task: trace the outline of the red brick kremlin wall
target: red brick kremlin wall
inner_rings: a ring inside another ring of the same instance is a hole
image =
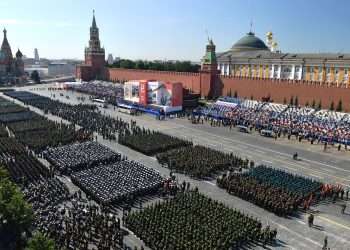
[[[279,103],[283,103],[284,98],[286,98],[288,104],[292,96],[298,98],[299,104],[304,105],[308,102],[311,105],[314,99],[316,103],[316,106],[321,99],[322,107],[328,109],[332,101],[334,102],[334,107],[336,107],[339,101],[342,100],[343,110],[350,111],[350,88],[332,86],[322,86],[318,83],[313,83],[309,81],[276,80],[252,79],[247,78],[227,77],[219,76],[216,85],[221,90],[223,95],[227,95],[231,89],[232,96],[236,90],[239,97],[245,97],[249,99],[252,97],[256,100],[261,100],[262,97],[270,96],[273,101]]]
[[[270,96],[274,102],[283,103],[284,98],[289,102],[291,96],[298,97],[299,104],[304,105],[308,101],[310,105],[314,99],[317,105],[320,100],[323,108],[329,108],[333,100],[335,108],[340,100],[342,100],[343,107],[346,111],[350,111],[350,88],[331,86],[333,87],[321,86],[317,83],[313,83],[305,81],[273,80],[245,78],[217,76],[211,76],[207,73],[187,73],[145,70],[138,70],[114,68],[107,71],[107,79],[111,81],[124,80],[155,80],[175,82],[181,82],[185,88],[189,89],[204,96],[214,96],[227,95],[231,92],[232,96],[236,90],[239,97],[252,98],[260,101],[262,97]]]
[[[132,80],[154,80],[174,82],[181,82],[185,88],[189,89],[197,93],[201,92],[200,91],[200,73],[175,72],[165,71],[141,70],[126,69],[114,68],[108,68],[107,79],[111,81]]]

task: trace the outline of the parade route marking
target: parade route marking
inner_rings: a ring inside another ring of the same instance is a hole
[[[209,181],[204,181],[204,182],[213,186],[216,186],[216,184]]]
[[[312,172],[320,174],[331,177],[335,179],[338,179],[346,182],[350,182],[350,179],[345,179],[347,178],[340,177],[330,174],[326,173],[321,170],[320,172],[320,170],[316,170],[308,168],[298,165],[287,162],[280,161],[281,160],[277,160],[275,161],[279,161],[285,164],[288,165],[295,167],[300,168],[307,170],[307,172]],[[345,184],[343,184],[347,186],[349,185]],[[289,167],[283,166],[287,168]]]
[[[305,225],[306,223],[304,221],[300,220],[295,220],[299,223]]]
[[[335,172],[335,171],[330,169],[324,168],[322,168],[322,171],[328,172],[332,174],[336,173]]]
[[[273,164],[273,162],[272,161],[262,160],[262,162],[265,162],[269,164]]]
[[[261,154],[265,154],[265,152],[260,150],[255,149],[254,151]]]
[[[343,183],[346,182],[350,182],[350,179],[348,179],[341,177],[336,176],[332,174],[326,172],[331,172],[331,170],[324,168],[321,167],[321,169],[317,170],[310,168],[309,163],[304,162],[306,161],[310,161],[312,160],[303,159],[304,166],[298,162],[298,164],[288,162],[285,158],[276,156],[278,157],[274,157],[274,161],[281,162],[283,167],[281,168],[286,168],[297,172],[301,171],[296,169],[295,168],[299,168],[306,170],[307,170],[307,172],[315,173],[314,176],[321,179],[325,178],[319,175],[322,175],[327,176],[332,178],[339,182],[340,179],[340,183],[345,186],[349,186],[350,185]],[[203,141],[204,140],[208,141],[207,145],[211,145],[217,148],[218,146],[212,142],[209,138],[204,138],[197,135],[192,134],[193,138],[198,138],[198,141]],[[259,157],[262,157],[259,155],[263,155],[263,157],[271,157],[266,155],[266,153],[261,150],[254,150],[249,152],[251,153],[249,154],[255,155]],[[239,147],[231,145],[225,145],[226,148],[230,148],[237,149],[241,151],[243,150]],[[208,132],[204,131],[200,131],[211,135],[215,137],[216,137],[223,138],[221,136],[214,135]],[[269,164],[273,164],[273,162],[265,160],[260,160]],[[277,151],[272,150],[273,151],[282,155],[285,153],[281,153]],[[222,139],[227,140],[234,141],[236,140],[232,140],[225,138]],[[288,165],[294,167],[294,168],[293,168],[285,166]],[[320,163],[318,164],[325,165],[329,165],[327,164]],[[342,169],[340,170],[347,171],[349,170]],[[198,130],[190,128],[190,129],[198,131]],[[260,146],[255,146],[251,145],[254,147],[258,147]],[[266,149],[270,151],[272,151],[270,149]],[[305,167],[307,163],[308,167]],[[338,169],[340,169],[336,167],[332,167]],[[301,172],[305,174],[305,171]],[[310,175],[312,174],[308,173],[306,173]],[[186,128],[186,126],[182,127]],[[242,143],[244,142],[240,142],[238,143]],[[243,152],[242,155],[244,154]]]
[[[216,137],[222,139],[220,140],[228,141],[236,143],[241,144],[254,148],[256,148],[255,151],[258,152],[262,152],[264,155],[265,153],[263,150],[267,151],[288,157],[289,159],[290,155],[282,152],[277,151],[272,149],[266,148],[248,143],[236,140],[229,138],[227,138],[217,135],[211,133],[206,131],[202,131],[198,129],[196,129],[182,125],[183,127],[191,130],[195,130],[197,132],[201,133],[205,133],[211,136]],[[321,165],[335,169],[346,172],[350,172],[350,170],[341,168],[317,161],[306,159],[302,159],[305,161],[312,163]]]
[[[311,243],[320,247],[322,247],[322,243],[321,245],[320,243],[313,240],[307,237],[305,237],[305,235],[300,234],[292,230],[291,230],[287,227],[278,223],[274,223],[277,225],[281,228],[297,236],[310,242]]]
[[[334,234],[330,232],[328,232],[324,234],[327,235],[334,237],[337,241],[338,240],[343,243],[349,243],[347,242],[349,241],[344,238]]]
[[[309,169],[308,172],[301,172],[302,174],[307,175],[313,175],[310,173],[315,172],[321,174],[328,175],[326,176],[331,176],[333,178],[338,179],[342,179],[346,181],[350,182],[350,180],[343,178],[332,175],[315,170],[313,170]],[[300,171],[294,168],[289,167],[285,165],[282,168],[290,170],[298,173],[299,175]],[[350,185],[346,184],[347,183],[337,181],[336,183],[345,186],[350,187]],[[288,163],[284,163],[295,167],[304,168],[293,164]],[[325,177],[321,177],[322,179]],[[319,177],[316,175],[315,175],[315,176]]]
[[[320,179],[324,179],[324,177],[314,174],[310,173],[309,175]]]
[[[290,155],[272,149],[266,148],[248,143],[236,140],[229,138],[227,138],[205,131],[190,127],[183,125],[178,125],[181,127],[198,132],[199,133],[204,133],[209,135],[210,136],[214,137],[219,138],[224,141],[228,141],[233,142],[250,147],[255,148],[254,151],[258,153],[266,155],[266,151],[269,151],[278,154],[276,157],[286,160],[280,156],[282,156],[290,158]],[[345,169],[334,166],[324,163],[312,160],[302,158],[304,162],[298,164],[303,165],[311,166],[308,163],[312,163],[324,166],[342,171],[346,172],[350,172],[350,170]],[[327,171],[332,173],[334,172],[327,169],[328,168],[324,168],[321,170]],[[224,145],[234,148],[240,148],[236,146],[232,147],[232,145]],[[193,135],[191,135],[194,137],[198,137],[201,139],[205,139],[199,136]],[[205,138],[206,140],[210,141],[209,139]],[[211,144],[214,145],[216,144]]]
[[[350,230],[350,226],[345,225],[341,223],[335,221],[326,217],[322,216],[318,216],[319,219],[326,221],[332,224],[336,225],[345,229]]]

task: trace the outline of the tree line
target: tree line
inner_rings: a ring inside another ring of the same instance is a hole
[[[111,65],[108,65],[108,67],[115,68],[133,69],[148,70],[166,71],[183,72],[192,72],[194,73],[199,72],[200,66],[199,64],[194,64],[189,61],[153,61],[137,60],[135,61],[127,59],[122,59],[120,60],[115,62]]]
[[[334,101],[331,102],[329,107],[328,108],[331,111],[343,112],[343,107],[342,100],[340,99],[337,104],[337,106],[336,107]],[[315,100],[312,100],[311,105],[308,100],[305,104],[306,107],[311,107],[318,110],[322,109],[322,103],[320,99],[317,105]],[[298,96],[293,97],[293,95],[288,103],[291,105],[299,106]],[[285,97],[282,103],[287,104],[287,101]],[[328,107],[324,107],[326,108]]]
[[[329,107],[327,108],[331,111],[335,111],[340,112],[344,111],[343,106],[342,100],[340,99],[337,104],[336,107],[334,101],[331,102]],[[317,101],[319,102],[317,104],[314,98],[311,103],[308,101],[306,102],[304,106],[313,108],[319,110],[323,108],[321,100]],[[284,96],[283,103],[283,104],[288,105],[286,104],[297,106],[299,106],[299,101],[298,96],[291,96],[291,97],[288,103],[286,96],[285,98]],[[237,93],[236,89],[232,95],[232,90],[230,89],[227,94],[227,96],[232,97],[238,98],[238,91]],[[252,100],[255,98],[252,96],[249,98]]]

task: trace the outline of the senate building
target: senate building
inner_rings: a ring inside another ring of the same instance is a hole
[[[342,86],[348,87],[349,83],[350,54],[336,53],[282,53],[276,49],[277,45],[273,40],[273,35],[271,31],[266,34],[266,43],[256,36],[253,32],[249,32],[234,44],[227,52],[217,53],[218,68],[221,75],[240,77],[247,77],[267,79],[277,79],[300,80],[319,82],[320,84]]]

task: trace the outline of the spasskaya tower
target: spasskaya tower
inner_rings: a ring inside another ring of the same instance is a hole
[[[95,79],[105,79],[105,50],[101,45],[99,37],[99,30],[96,24],[95,14],[93,10],[93,17],[92,24],[90,28],[90,35],[89,46],[85,48],[85,60],[84,64],[77,66],[76,73],[76,78],[80,79],[84,81],[87,81]]]

